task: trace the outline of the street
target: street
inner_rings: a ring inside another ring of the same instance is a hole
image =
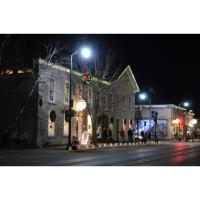
[[[153,144],[133,146],[134,147],[112,148],[106,149],[90,150],[82,152],[70,152],[66,154],[64,150],[54,149],[16,149],[8,150],[0,149],[0,166],[200,166],[200,142],[191,143],[179,142],[170,143],[166,143],[157,145]]]

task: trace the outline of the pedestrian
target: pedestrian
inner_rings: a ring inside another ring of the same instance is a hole
[[[151,144],[151,133],[149,129],[148,134],[148,140]]]
[[[104,127],[103,132],[102,139],[104,143],[107,141],[107,129],[105,128]]]
[[[142,145],[144,142],[144,131],[142,129],[141,133],[142,141]]]
[[[136,143],[135,130],[132,130],[132,139],[134,143],[135,145]]]
[[[120,135],[122,142],[125,142],[125,134],[123,128],[121,128],[120,131]]]
[[[148,135],[147,132],[145,132],[144,137],[144,143],[146,144],[148,139]]]
[[[133,141],[133,134],[131,129],[129,127],[128,134],[128,140],[131,144]]]
[[[97,142],[101,143],[102,141],[102,135],[101,128],[100,125],[97,129]]]
[[[158,144],[158,138],[156,134],[155,133],[154,139],[156,144]]]

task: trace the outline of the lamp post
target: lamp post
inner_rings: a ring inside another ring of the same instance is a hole
[[[89,48],[88,48],[85,47],[80,50],[78,50],[71,54],[70,59],[70,69],[69,80],[70,78],[69,85],[69,127],[68,144],[66,150],[71,150],[72,148],[71,135],[72,137],[71,130],[71,117],[72,119],[71,114],[73,105],[72,92],[72,77],[73,61],[73,57],[79,53],[81,51],[82,56],[85,58],[89,58],[91,54],[91,52]]]
[[[189,109],[187,108],[191,107],[191,103],[188,101],[183,101],[185,102],[181,102],[179,105],[180,108],[181,106],[182,105],[185,109]],[[184,123],[183,130],[183,134],[186,141],[187,141],[187,129],[185,124]],[[187,120],[185,115],[184,118],[185,122]]]
[[[138,98],[138,113],[137,126],[137,134],[139,131],[139,123],[141,119],[139,118],[142,116],[139,116],[139,108],[140,100],[144,101],[145,100],[147,99],[147,94],[143,92],[141,93],[139,93]]]

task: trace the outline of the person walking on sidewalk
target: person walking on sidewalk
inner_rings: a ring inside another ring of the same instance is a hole
[[[154,136],[155,143],[158,144],[158,138],[156,134]]]
[[[144,144],[145,143],[144,132],[142,129],[141,134],[142,140],[142,144]]]
[[[107,129],[105,128],[103,129],[102,138],[102,142],[106,143],[107,141]]]
[[[101,127],[99,126],[97,130],[97,140],[100,144],[102,141],[102,136]]]
[[[148,134],[148,140],[151,144],[151,133],[149,129]]]
[[[123,128],[121,128],[120,131],[120,135],[122,142],[125,142],[125,134]]]
[[[108,130],[107,141],[107,143],[111,143],[112,141],[112,131],[110,127]]]
[[[131,129],[129,127],[128,134],[128,140],[131,144],[133,141],[133,134]]]

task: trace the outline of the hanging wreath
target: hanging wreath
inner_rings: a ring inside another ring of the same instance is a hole
[[[92,81],[92,75],[87,72],[84,73],[84,75],[83,73],[81,78],[85,85],[86,84],[90,84]]]

